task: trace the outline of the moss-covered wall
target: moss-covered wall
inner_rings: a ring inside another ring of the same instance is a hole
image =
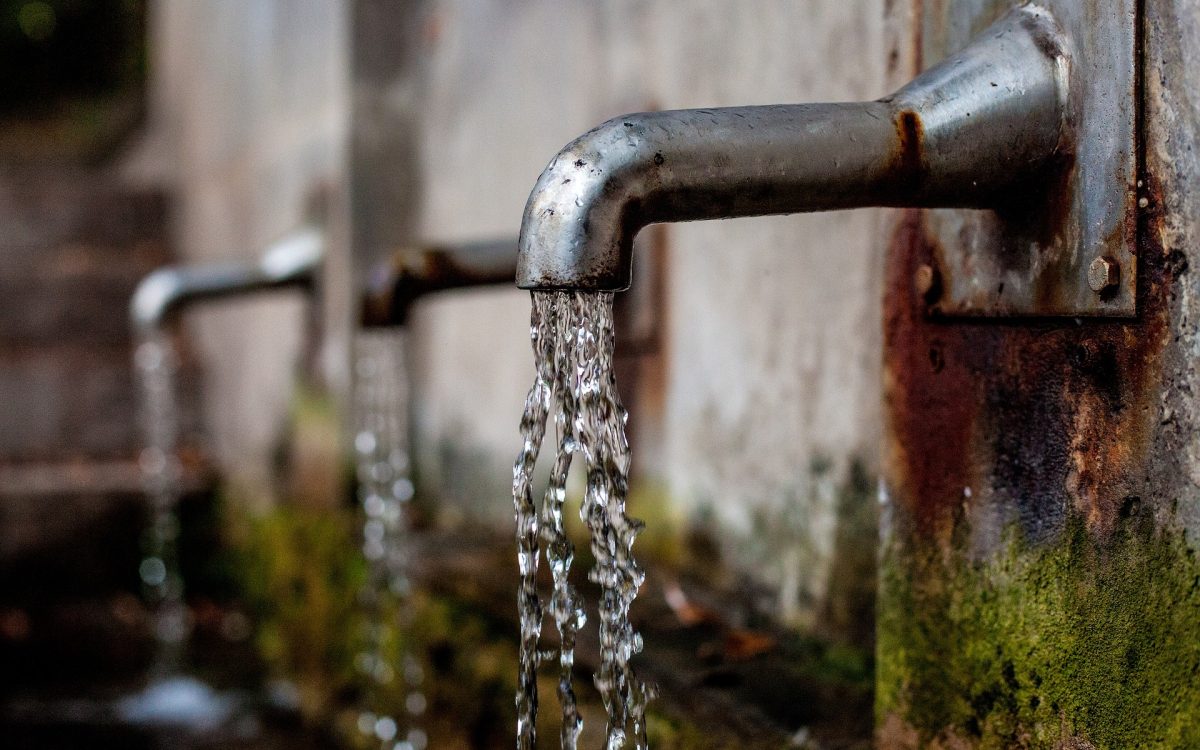
[[[1198,447],[1196,284],[1194,275],[1200,214],[1200,109],[1194,96],[1200,76],[1195,56],[1200,46],[1200,4],[1194,0],[1144,0],[1143,59],[1139,243],[1139,316],[1133,321],[1008,321],[967,325],[929,320],[912,288],[913,270],[936,255],[919,213],[900,214],[889,230],[884,333],[886,438],[882,568],[878,626],[877,739],[881,748],[1184,748],[1200,746],[1200,569],[1196,556],[1200,527],[1200,451]],[[915,60],[902,31],[922,3],[893,3],[894,56],[899,71]]]
[[[880,616],[878,713],[887,746],[1013,748],[1053,748],[1072,736],[1099,748],[1200,747],[1200,625],[1200,566],[1181,534],[1155,530],[1153,519],[1139,510],[1123,520],[1112,536],[1099,541],[1077,520],[1056,543],[1037,548],[1012,538],[988,561],[973,561],[965,554],[929,547],[886,561],[882,580],[886,594]]]

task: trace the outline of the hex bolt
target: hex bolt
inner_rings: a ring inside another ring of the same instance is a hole
[[[1120,284],[1120,266],[1118,262],[1108,257],[1098,257],[1091,264],[1088,270],[1088,282],[1091,289],[1098,294],[1112,291]]]
[[[931,264],[921,264],[914,273],[914,289],[927,303],[932,304],[940,295],[941,289],[940,276],[937,270]]]

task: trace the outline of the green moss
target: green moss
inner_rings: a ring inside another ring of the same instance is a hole
[[[780,746],[778,737],[749,739],[739,737],[736,730],[711,725],[698,725],[676,715],[666,715],[655,710],[652,705],[646,716],[648,745],[656,750],[765,750],[769,748],[774,750]]]
[[[830,575],[831,585],[820,617],[823,632],[850,644],[870,648],[874,639],[878,572],[876,551],[879,530],[878,519],[878,505],[875,499],[875,478],[860,460],[854,460],[850,466],[847,478],[838,491],[837,521]]]
[[[345,747],[377,747],[355,729],[364,699],[377,710],[403,717],[409,689],[405,680],[396,679],[383,686],[367,678],[355,664],[355,657],[367,647],[367,613],[359,599],[366,580],[366,566],[359,550],[358,516],[351,510],[315,510],[285,506],[258,516],[238,515],[230,520],[239,548],[237,572],[242,591],[255,616],[255,641],[259,653],[273,675],[289,680],[299,688],[302,712],[311,723],[331,724]],[[380,604],[380,621],[407,625],[387,629],[380,649],[389,664],[402,664],[406,654],[416,658],[425,675],[423,690],[430,706],[425,719],[435,748],[442,737],[449,746],[499,746],[515,727],[516,653],[508,623],[493,620],[468,603],[417,590],[405,606],[388,596]]]
[[[879,616],[877,720],[899,717],[918,734],[921,745],[953,738],[981,748],[1054,748],[1065,737],[1078,737],[1099,748],[1200,748],[1200,568],[1181,533],[1156,531],[1151,520],[1134,515],[1107,539],[1098,539],[1076,520],[1053,545],[1035,548],[1010,538],[1001,553],[980,563],[960,552],[947,552],[931,543],[890,550],[884,561]]]
[[[356,598],[365,580],[365,566],[357,552],[356,531],[348,515],[283,507],[260,517],[240,519],[240,579],[245,597],[256,613],[256,641],[260,653],[273,673],[293,679],[301,691],[302,708],[311,718],[325,714],[336,695],[354,686],[353,658],[361,641],[362,621]]]
[[[698,728],[682,722],[675,718],[661,715],[652,712],[647,715],[647,738],[650,746],[660,750],[717,750],[725,746]]]

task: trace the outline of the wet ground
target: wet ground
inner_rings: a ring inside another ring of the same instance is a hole
[[[191,608],[195,624],[184,671],[200,681],[152,694],[142,706],[158,707],[136,721],[128,699],[147,688],[152,649],[146,614],[137,595],[128,590],[38,596],[36,582],[27,581],[22,602],[10,595],[0,606],[0,730],[6,748],[358,748],[378,745],[356,732],[358,690],[352,674],[353,649],[344,646],[354,597],[338,594],[352,585],[353,568],[336,562],[353,557],[355,523],[331,524],[324,514],[319,533],[295,526],[277,539],[256,540],[273,572],[247,565],[245,575],[265,580],[241,593],[228,580],[237,574],[226,563],[202,562],[203,540],[193,540]],[[645,636],[646,650],[636,661],[641,674],[660,688],[649,718],[651,744],[656,750],[784,747],[841,750],[870,747],[873,666],[867,651],[786,631],[755,614],[753,586],[720,587],[670,566],[650,566],[647,584],[634,607],[635,624]],[[517,623],[513,589],[516,574],[512,541],[507,535],[461,530],[420,534],[412,644],[425,668],[428,708],[419,719],[433,749],[512,747]],[[586,628],[577,650],[577,684],[585,720],[584,748],[602,745],[603,712],[589,677],[599,653],[594,633]],[[540,732],[549,747],[558,734],[554,676],[548,667],[542,683]],[[293,599],[263,605],[263,595]],[[286,556],[288,547],[304,547],[304,554]],[[204,529],[203,519],[193,519],[192,529]],[[165,722],[173,714],[191,721]]]
[[[798,748],[847,750],[870,747],[872,726],[873,666],[869,651],[801,635],[779,628],[755,613],[753,586],[724,591],[668,567],[649,565],[646,585],[634,606],[634,624],[645,638],[645,652],[635,660],[640,675],[658,686],[659,697],[650,708],[651,747],[660,748]],[[516,609],[512,602],[514,548],[510,541],[459,532],[454,541],[428,534],[422,541],[420,577],[433,594],[489,614],[498,633],[517,633]],[[581,631],[576,652],[576,685],[583,707],[586,729],[580,746],[602,746],[603,713],[589,677],[600,655],[594,628]],[[549,668],[542,676],[540,732],[543,737],[557,737],[555,676]],[[552,626],[544,630],[544,643],[553,645]],[[597,594],[584,587],[584,595],[593,602]]]
[[[301,750],[337,747],[324,733],[306,725],[286,692],[274,694],[262,685],[262,666],[248,637],[244,616],[235,610],[223,610],[210,602],[197,601],[197,629],[186,658],[186,673],[154,680],[147,673],[153,647],[139,600],[126,593],[109,597],[77,600],[27,608],[7,608],[0,613],[0,662],[5,665],[0,693],[0,734],[5,748],[55,749],[96,748],[269,749],[286,747]]]

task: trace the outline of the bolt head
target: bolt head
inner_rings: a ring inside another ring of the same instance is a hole
[[[1088,280],[1090,288],[1097,293],[1105,293],[1113,290],[1120,284],[1120,265],[1115,260],[1105,257],[1099,257],[1092,262],[1088,270]]]
[[[921,264],[914,273],[914,288],[918,295],[922,297],[928,302],[933,302],[940,291],[940,279],[937,271],[931,264]]]

